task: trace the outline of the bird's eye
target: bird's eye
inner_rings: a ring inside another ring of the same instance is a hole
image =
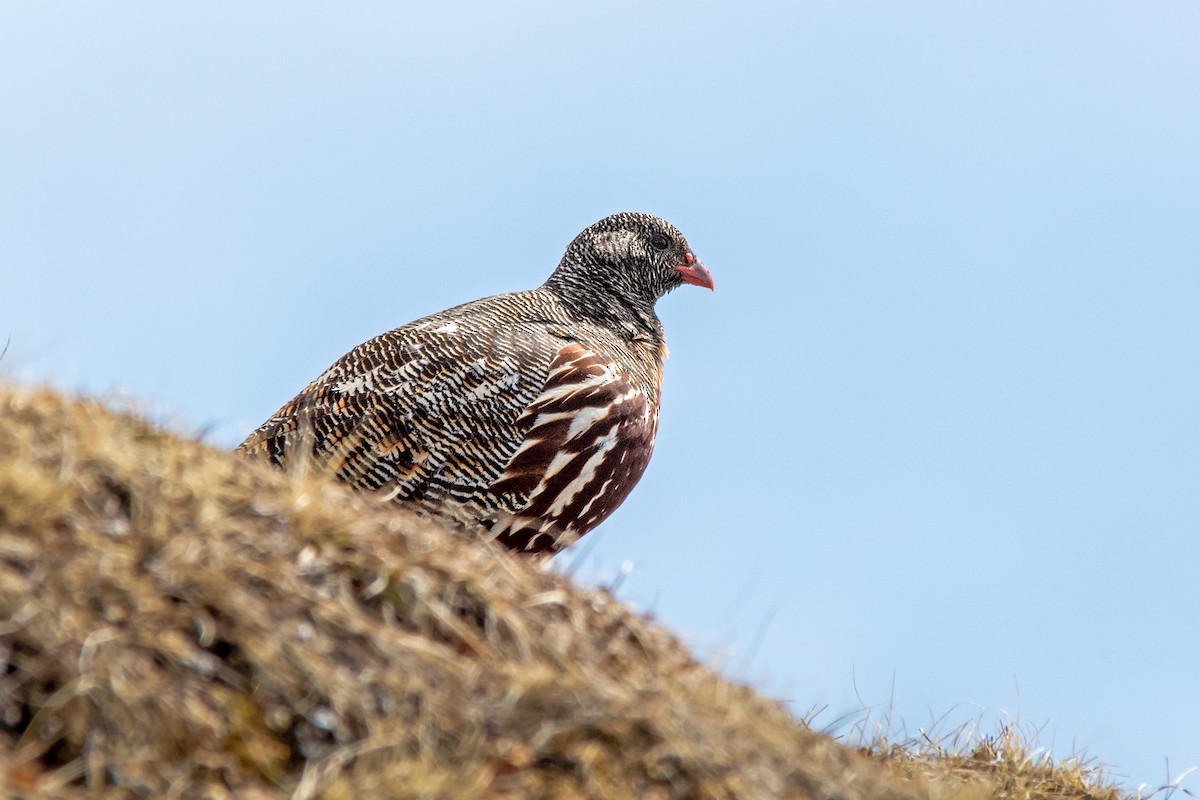
[[[651,237],[650,242],[653,247],[659,250],[666,250],[669,246],[669,239],[664,233],[654,233]]]

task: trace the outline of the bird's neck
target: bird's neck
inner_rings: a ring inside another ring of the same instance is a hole
[[[651,302],[613,293],[591,286],[580,285],[553,275],[544,285],[544,289],[554,294],[573,315],[587,321],[612,329],[628,341],[649,341],[657,344],[664,341],[664,330]]]

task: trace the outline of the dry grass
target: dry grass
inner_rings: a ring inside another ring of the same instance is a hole
[[[329,483],[293,478],[157,429],[141,420],[51,392],[0,389],[0,779],[9,796],[49,798],[108,797],[311,797],[878,798],[1116,798],[1090,775],[1049,765],[1017,768],[1020,744],[1001,739],[988,750],[955,756],[908,749],[847,747],[797,722],[776,704],[720,678],[695,661],[676,637],[601,592],[588,591],[483,543],[389,510]]]
[[[1081,754],[1056,762],[1050,758],[1047,750],[1037,745],[1039,734],[1037,730],[1023,731],[1014,724],[1003,724],[995,734],[982,733],[978,722],[966,723],[939,733],[940,723],[935,723],[933,731],[920,731],[913,737],[893,728],[892,719],[875,720],[868,713],[854,725],[849,737],[858,740],[863,751],[888,764],[901,775],[934,786],[967,786],[982,782],[987,788],[987,796],[996,800],[1054,800],[1058,798],[1095,798],[1099,800],[1122,800],[1122,794],[1108,781],[1102,764]]]

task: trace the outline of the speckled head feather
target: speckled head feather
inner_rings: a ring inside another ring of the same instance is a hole
[[[665,343],[654,305],[658,298],[685,282],[712,289],[713,280],[674,225],[647,214],[613,214],[586,229],[570,244],[560,264],[541,288],[481,299],[425,317],[371,339],[347,353],[255,431],[238,448],[284,468],[314,463],[355,488],[375,492],[383,499],[487,535],[505,545],[524,552],[554,552],[600,524],[624,500],[648,464],[656,435]]]
[[[653,316],[653,307],[660,297],[687,282],[713,289],[711,274],[695,257],[682,233],[666,220],[645,213],[627,212],[608,216],[585,229],[571,242],[557,268],[543,287],[557,294],[582,314],[611,322],[644,321]]]

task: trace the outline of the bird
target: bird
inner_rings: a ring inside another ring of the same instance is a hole
[[[674,224],[646,213],[617,213],[590,225],[571,241],[556,268],[539,288],[478,299],[419,319],[368,340],[346,353],[247,437],[236,450],[285,469],[314,464],[349,485],[458,528],[474,530],[512,550],[549,557],[596,527],[624,501],[649,464],[657,433],[666,342],[655,304],[664,295],[685,283],[714,290],[713,277]]]

